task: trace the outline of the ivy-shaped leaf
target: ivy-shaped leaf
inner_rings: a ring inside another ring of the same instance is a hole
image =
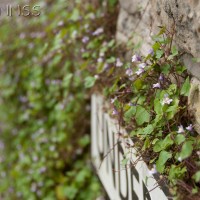
[[[160,140],[156,142],[153,148],[154,152],[158,152],[166,149],[171,146],[174,142],[171,138],[171,136],[169,133],[165,138],[164,140]]]
[[[193,148],[193,141],[186,141],[183,145],[181,151],[179,155],[182,160],[187,158],[192,154]]]
[[[137,106],[136,114],[135,118],[136,116],[136,121],[138,125],[141,125],[145,123],[145,122],[149,122],[150,118],[150,115],[146,109],[141,106]]]
[[[165,164],[169,158],[170,159],[172,156],[173,155],[169,152],[165,151],[161,151],[161,152],[158,159],[156,163],[156,168],[158,172],[163,173],[163,172],[165,168]]]
[[[95,83],[96,79],[94,77],[90,76],[89,76],[85,78],[85,87],[87,88],[91,88]]]
[[[188,76],[184,83],[181,89],[181,95],[188,96],[189,95],[190,87],[190,80]]]

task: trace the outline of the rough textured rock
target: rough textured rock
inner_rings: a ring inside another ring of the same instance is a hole
[[[154,14],[154,18],[159,20],[157,21],[166,26],[170,29],[174,24],[176,28],[176,34],[175,41],[179,46],[179,47],[183,49],[187,52],[191,54],[195,57],[200,57],[200,1],[196,0],[151,0],[152,2],[152,10]]]
[[[189,97],[189,106],[192,113],[193,115],[194,113],[195,119],[195,127],[196,131],[200,134],[200,81],[198,79],[194,78],[193,78],[191,82],[191,87]]]
[[[188,53],[188,57],[194,56],[192,57],[200,58],[200,1],[196,0],[145,0],[141,1],[137,0],[120,0],[121,7],[119,16],[118,20],[117,33],[117,39],[122,42],[127,42],[130,37],[134,34],[133,40],[135,44],[142,41],[142,53],[146,53],[151,41],[150,37],[152,33],[156,33],[160,24],[166,26],[169,31],[173,31],[174,27],[176,32],[174,40],[178,47],[187,53]],[[188,61],[188,59],[183,59],[187,61],[186,63],[186,68],[189,63],[188,69],[191,73],[193,75],[200,79],[200,64],[195,64],[192,66],[192,62]]]

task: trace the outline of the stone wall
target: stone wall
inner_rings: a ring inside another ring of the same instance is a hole
[[[183,61],[189,72],[193,77],[191,81],[192,85],[188,102],[192,112],[195,116],[196,120],[195,125],[196,130],[200,133],[200,63],[195,63],[192,57],[200,58],[200,0],[132,0],[120,0],[120,11],[118,19],[117,30],[116,36],[118,41],[123,43],[127,42],[129,38],[133,38],[134,44],[141,43],[141,53],[146,54],[150,47],[151,43],[151,35],[158,32],[158,26],[164,25],[167,29],[171,31],[175,28],[176,32],[174,39],[175,43],[182,51],[187,52],[182,56]]]

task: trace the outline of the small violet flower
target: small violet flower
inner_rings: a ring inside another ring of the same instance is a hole
[[[136,62],[141,61],[141,57],[135,54],[135,55],[132,56],[132,62]]]
[[[160,83],[155,83],[157,84],[153,84],[153,88],[161,88],[161,87]]]
[[[138,76],[139,75],[142,74],[144,71],[144,69],[140,68],[135,72]]]
[[[141,69],[143,69],[147,66],[146,63],[142,63],[137,66]]]
[[[112,115],[118,115],[118,111],[114,108],[112,112]]]
[[[88,36],[84,36],[82,39],[83,44],[84,43],[87,43],[89,41],[89,37]]]
[[[103,34],[104,29],[101,27],[99,28],[91,34],[94,36],[97,36],[101,34],[102,32]]]
[[[178,125],[178,129],[177,133],[184,133],[185,132],[183,126],[181,124],[179,127]]]
[[[105,53],[104,52],[100,52],[99,56],[102,57],[104,57]]]
[[[133,70],[129,68],[126,70],[126,75],[131,76],[133,75]]]
[[[123,64],[119,58],[117,58],[116,61],[116,67],[121,67]]]
[[[154,164],[152,169],[150,171],[149,169],[149,174],[152,175],[156,174],[157,173],[156,166],[155,164]]]
[[[161,74],[160,73],[159,80],[161,81],[165,80],[164,79],[163,75]]]
[[[164,97],[164,98],[161,104],[164,105],[165,104],[169,104],[167,105],[172,104],[170,103],[174,100],[172,99],[170,99],[166,93]]]
[[[148,50],[148,55],[152,55],[153,57],[154,53],[154,50],[152,48]]]
[[[186,130],[191,131],[193,130],[193,125],[191,123],[187,128],[186,126]]]
[[[112,104],[116,101],[117,97],[115,97],[111,99],[111,104]]]
[[[103,62],[103,58],[99,57],[97,61],[98,63],[102,63]]]

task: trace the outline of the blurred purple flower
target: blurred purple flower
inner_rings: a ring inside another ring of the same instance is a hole
[[[164,105],[164,104],[168,104],[169,105],[173,100],[174,99],[170,99],[168,96],[168,94],[166,94],[165,93],[164,98],[161,104]]]
[[[183,126],[181,124],[179,127],[178,125],[178,129],[177,133],[184,133],[185,132]]]
[[[116,63],[116,67],[120,67],[124,65],[123,64],[119,58],[117,58]]]
[[[136,54],[132,56],[132,62],[137,62],[141,61],[141,57],[138,55]]]
[[[88,36],[84,36],[82,39],[83,44],[84,43],[87,43],[89,41],[89,37]]]
[[[135,72],[138,76],[139,75],[142,74],[144,71],[144,69],[140,68]]]
[[[186,126],[186,130],[191,131],[193,130],[193,125],[191,123],[187,128]]]
[[[146,63],[142,63],[137,66],[141,69],[143,69],[147,66]]]
[[[133,70],[129,68],[126,70],[126,75],[131,76],[133,75]]]
[[[155,83],[157,84],[153,84],[153,88],[161,88],[161,87],[160,83]]]

